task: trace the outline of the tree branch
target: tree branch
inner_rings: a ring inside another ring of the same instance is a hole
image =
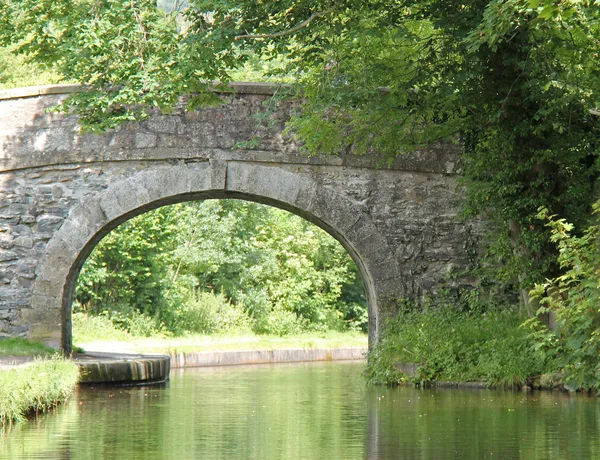
[[[260,34],[252,35],[254,34],[240,35],[235,37],[234,40],[236,41],[244,39],[258,39],[275,38],[283,36],[294,33],[310,24],[313,20],[319,17],[327,14],[331,12],[335,8],[331,8],[320,12],[316,12],[312,14],[309,18],[293,27],[282,31],[270,34]]]

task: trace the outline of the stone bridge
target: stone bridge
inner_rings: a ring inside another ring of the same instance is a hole
[[[264,203],[291,211],[322,227],[342,243],[359,267],[368,299],[370,342],[376,342],[385,304],[403,296],[420,297],[437,286],[452,270],[465,265],[466,227],[456,215],[460,200],[456,185],[457,146],[449,144],[408,155],[389,165],[374,156],[306,156],[281,131],[298,101],[275,102],[273,86],[261,84],[232,84],[233,93],[222,93],[223,105],[186,113],[185,102],[171,115],[154,114],[150,119],[99,135],[81,134],[75,118],[47,111],[79,87],[63,85],[0,91],[0,336],[26,336],[71,349],[71,306],[78,274],[88,254],[103,237],[122,222],[148,210],[181,201],[214,198],[238,198]],[[269,117],[268,127],[256,122],[259,114]],[[256,137],[252,148],[240,148],[243,142]]]

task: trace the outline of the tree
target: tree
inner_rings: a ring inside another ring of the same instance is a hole
[[[302,330],[341,330],[360,328],[366,331],[367,313],[364,291],[357,267],[340,243],[318,227],[291,213],[264,205],[236,200],[209,200],[201,202],[188,202],[159,208],[124,223],[105,237],[86,260],[78,280],[76,299],[82,309],[91,314],[106,314],[124,324],[143,315],[152,317],[167,330],[179,332],[189,326],[182,319],[186,312],[207,316],[211,301],[225,311],[242,311],[248,315],[255,331],[284,333]],[[218,297],[219,302],[214,303],[214,294]]]
[[[543,205],[581,228],[589,211],[598,167],[600,76],[596,63],[600,46],[600,9],[594,0],[466,0],[458,3],[441,0],[287,0],[275,1],[191,0],[185,8],[159,9],[152,0],[0,0],[0,41],[48,66],[55,66],[68,78],[84,83],[90,90],[72,97],[63,108],[78,113],[88,128],[106,129],[124,121],[146,117],[151,106],[168,111],[183,93],[197,93],[190,105],[214,101],[216,96],[207,90],[215,79],[227,84],[232,71],[257,56],[279,61],[269,72],[293,78],[309,100],[289,125],[311,153],[337,154],[342,151],[393,157],[449,138],[461,143],[464,151],[463,174],[468,190],[468,209],[471,214],[483,215],[496,224],[497,238],[490,254],[500,261],[495,277],[526,287],[558,270],[555,248],[548,243],[549,231],[535,219],[538,207]],[[529,301],[523,289],[524,304]]]

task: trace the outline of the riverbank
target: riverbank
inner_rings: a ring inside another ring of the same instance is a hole
[[[441,305],[421,307],[408,304],[394,317],[387,320],[380,330],[381,341],[371,350],[367,374],[368,383],[377,384],[396,385],[403,382],[426,384],[437,382],[483,382],[490,387],[501,388],[521,388],[529,386],[536,376],[555,373],[560,370],[560,364],[553,354],[536,348],[536,339],[540,332],[524,324],[525,319],[516,308],[489,305],[486,309],[476,303],[468,308],[461,309],[449,302]]]
[[[278,364],[302,362],[345,361],[357,361],[365,359],[367,347],[354,347],[352,348],[256,350],[242,351],[218,351],[181,353],[172,353],[166,355],[133,354],[98,352],[89,352],[82,354],[74,354],[73,359],[80,369],[80,384],[96,383],[141,384],[165,382],[169,377],[170,368],[216,367],[223,366],[241,366],[259,364]]]
[[[176,353],[169,353],[172,368],[201,367],[227,366],[238,365],[261,364],[291,363],[296,362],[337,361],[362,360],[366,359],[367,347],[348,347],[344,348],[319,348],[315,349],[305,348],[279,349],[263,350],[219,351]]]
[[[311,350],[321,349],[364,348],[368,347],[368,338],[365,334],[354,332],[329,332],[320,334],[302,334],[284,337],[271,335],[255,335],[251,334],[227,336],[223,335],[191,335],[180,337],[129,337],[125,339],[112,340],[107,337],[91,338],[81,338],[75,337],[75,344],[78,348],[87,352],[98,352],[175,355],[180,354],[233,351],[237,352],[246,351],[262,351],[300,349]]]
[[[125,340],[98,340],[78,346],[72,360],[80,369],[80,383],[108,383],[131,384],[160,382],[169,379],[169,368],[227,366],[257,364],[268,364],[319,361],[364,360],[367,352],[367,337],[357,333],[328,333],[319,335],[311,334],[289,337],[248,335],[244,336],[191,336],[175,338],[156,337],[150,338],[129,338]],[[39,354],[47,357],[50,349],[40,348],[22,339],[14,339],[19,343],[11,345],[0,342],[0,369],[14,369],[31,365]]]
[[[42,360],[38,359],[10,368],[5,368],[0,371],[0,427],[25,419],[28,414],[46,411],[65,401],[70,396],[77,384],[79,377],[79,368],[75,363],[59,358],[53,358]]]

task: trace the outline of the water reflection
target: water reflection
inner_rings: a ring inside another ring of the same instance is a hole
[[[142,459],[156,458],[167,459],[399,459],[483,458],[522,459],[557,458],[600,458],[600,404],[596,398],[547,393],[521,394],[511,392],[366,388],[360,375],[362,364],[327,364],[256,366],[242,368],[194,369],[174,373],[170,382],[163,387],[146,387],[81,389],[69,403],[53,413],[17,427],[1,438],[0,458],[85,459],[111,458]]]

